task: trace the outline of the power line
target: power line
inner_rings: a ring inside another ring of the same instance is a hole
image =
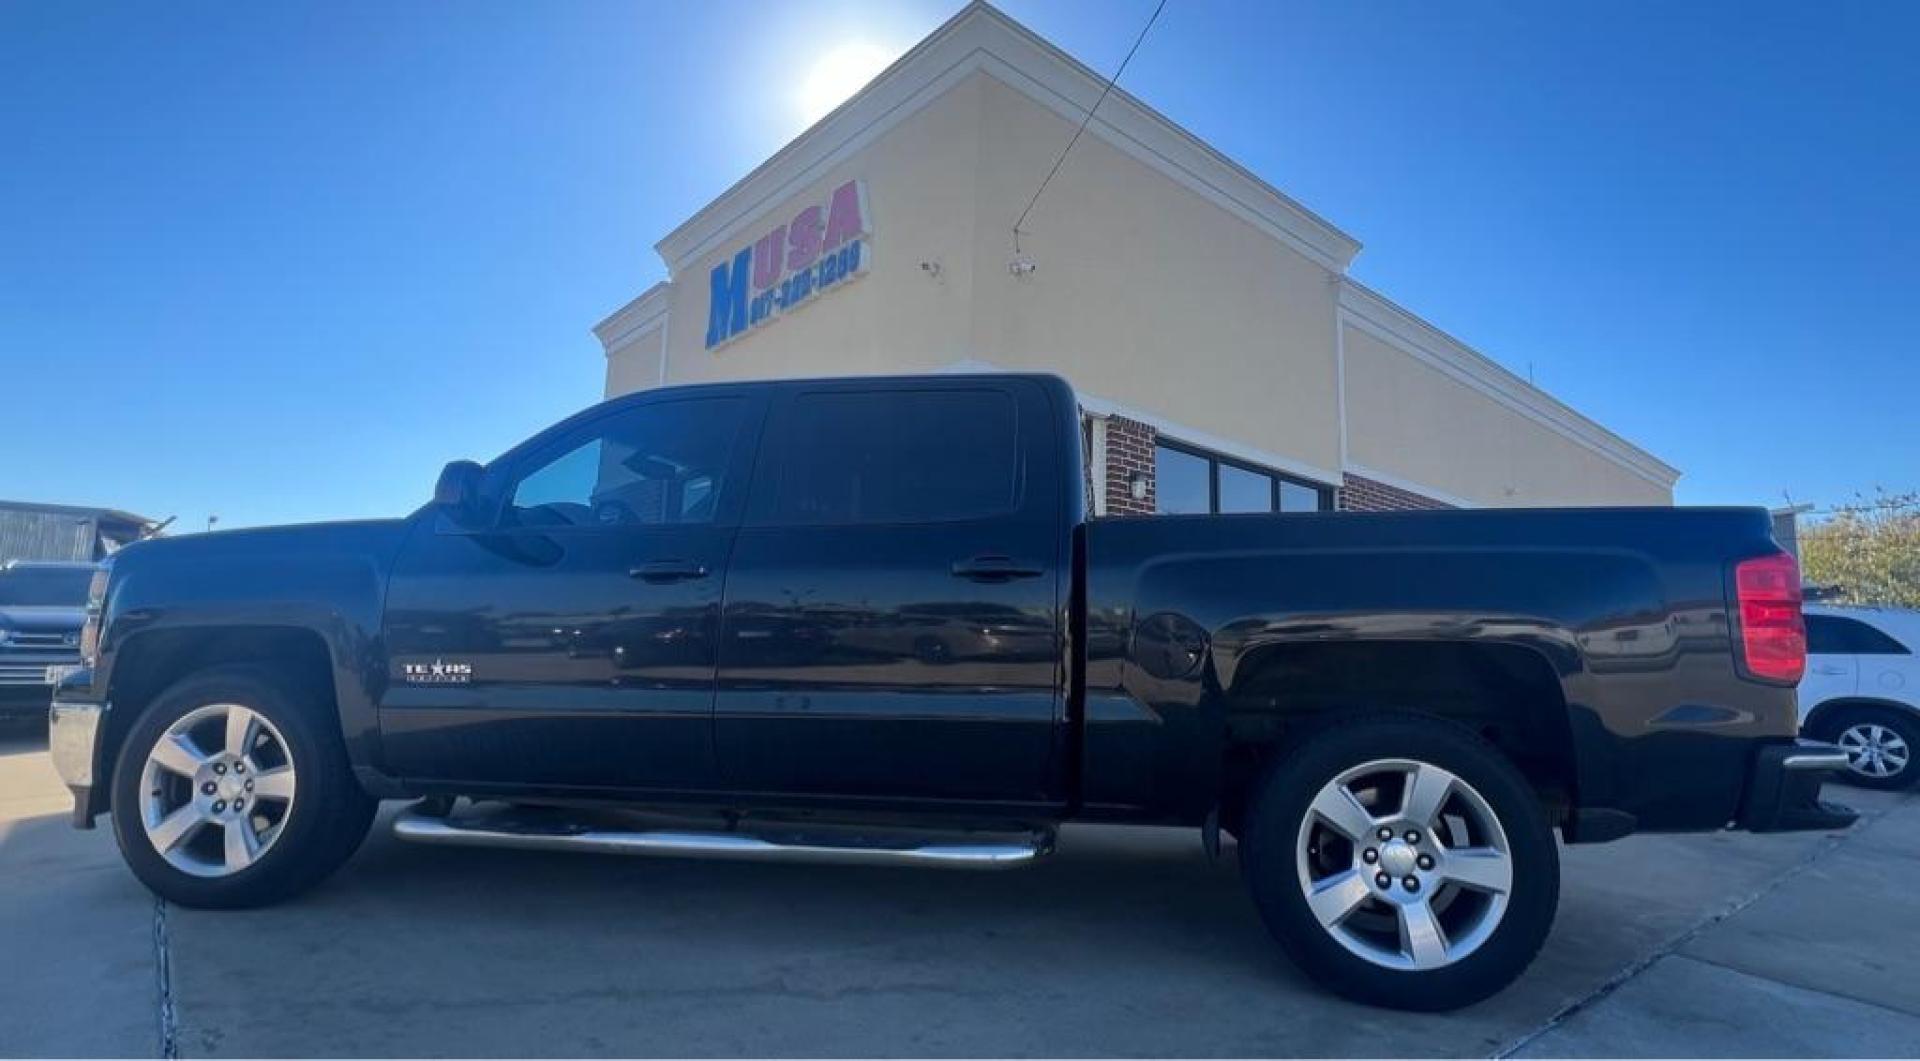
[[[1015,253],[1020,253],[1019,239],[1021,227],[1047,186],[1060,169],[1066,158],[1087,128],[1099,107],[1108,97],[1167,4],[1167,0],[1160,0],[1139,32],[1131,47],[1076,130],[1014,224],[1012,231]]]

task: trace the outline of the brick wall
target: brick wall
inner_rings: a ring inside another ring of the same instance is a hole
[[[1107,514],[1113,516],[1154,514],[1156,501],[1154,487],[1156,430],[1149,425],[1119,416],[1110,416],[1106,422],[1106,481],[1104,485]],[[1147,492],[1145,499],[1137,500],[1132,496],[1130,478],[1137,471],[1146,477]]]
[[[1341,511],[1374,512],[1443,509],[1453,506],[1364,477],[1346,473],[1343,477],[1343,484],[1337,492],[1336,508]]]

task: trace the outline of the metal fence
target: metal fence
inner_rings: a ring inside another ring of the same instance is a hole
[[[112,509],[7,501],[0,501],[0,564],[13,560],[92,561],[100,559],[126,544],[159,532],[164,526],[128,512]]]
[[[94,559],[97,524],[96,517],[55,510],[36,510],[29,508],[0,508],[0,563],[15,559],[88,561]]]

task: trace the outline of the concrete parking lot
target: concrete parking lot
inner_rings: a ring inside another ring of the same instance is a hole
[[[73,832],[40,733],[16,726],[0,740],[0,938],[9,966],[0,977],[0,1053],[11,1055],[1029,1055],[1914,1056],[1920,1043],[1920,798],[1839,790],[1868,816],[1846,835],[1644,837],[1565,852],[1565,892],[1555,933],[1534,968],[1506,994],[1457,1014],[1411,1015],[1352,1006],[1320,993],[1273,950],[1239,884],[1231,857],[1210,863],[1191,834],[1093,827],[1065,831],[1057,856],[1030,871],[978,874],[844,867],[751,865],[408,847],[378,830],[341,875],[297,902],[260,912],[206,913],[159,905],[122,867],[109,831]]]

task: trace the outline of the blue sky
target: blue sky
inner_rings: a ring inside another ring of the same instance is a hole
[[[0,4],[0,497],[119,506],[195,527],[403,513],[423,500],[445,459],[488,456],[601,394],[603,363],[589,327],[663,274],[651,243],[804,128],[803,84],[816,58],[856,40],[898,54],[959,7],[942,2],[187,5],[83,5],[46,0]],[[1860,489],[1920,489],[1920,63],[1920,5],[1903,3],[1583,3],[1172,0],[1122,84],[1367,244],[1353,273],[1685,471],[1684,503],[1835,502]],[[1098,70],[1117,64],[1153,2],[1008,3],[1003,8]]]

